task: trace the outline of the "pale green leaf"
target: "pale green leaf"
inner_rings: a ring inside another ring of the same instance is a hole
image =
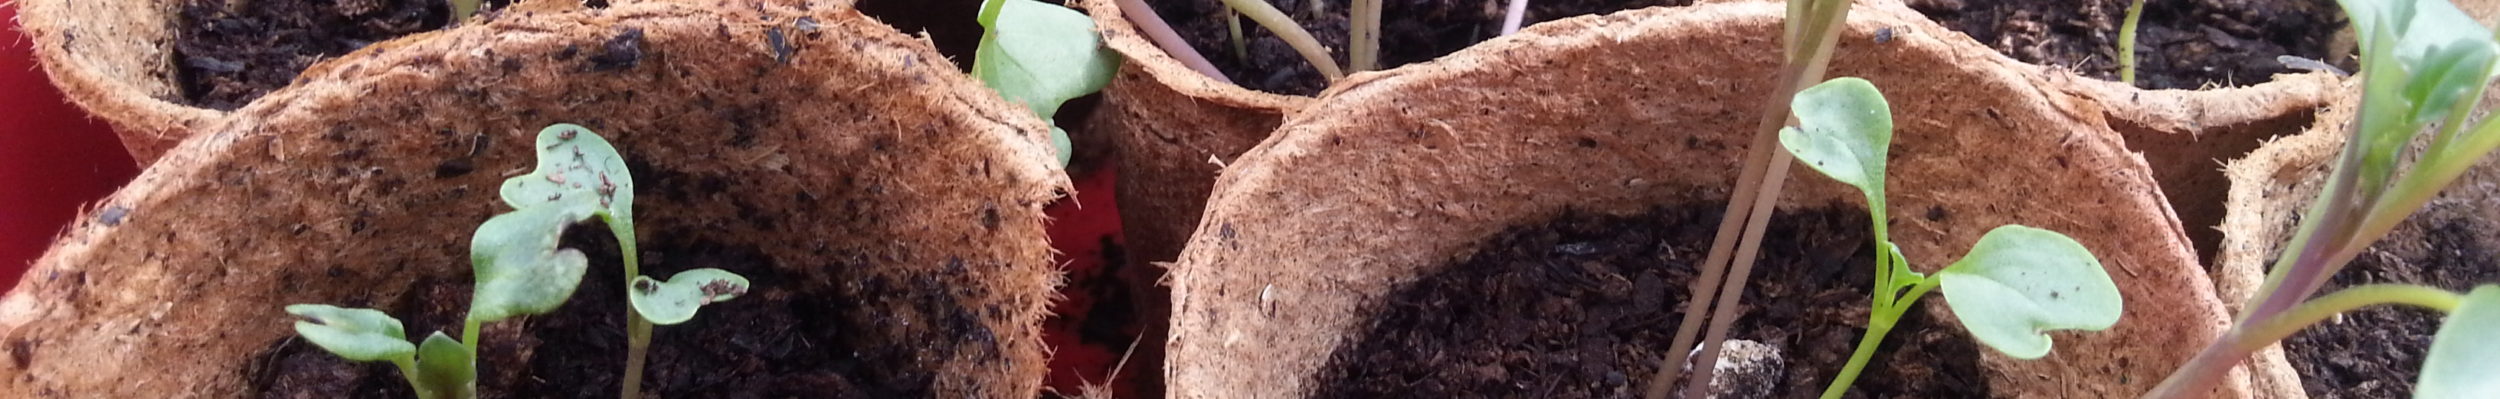
[[[535,140],[534,149],[537,155],[537,164],[532,173],[507,179],[502,185],[499,193],[502,200],[517,210],[577,196],[599,197],[598,206],[608,214],[611,223],[622,223],[629,231],[631,226],[634,182],[623,158],[611,144],[602,137],[586,128],[571,124],[555,124],[542,129]]]
[[[1045,119],[1050,119],[1065,101],[1098,91],[1108,83],[1119,61],[1115,53],[1103,48],[1090,18],[1073,10],[1032,0],[1004,0],[997,16],[977,21],[986,29],[976,54],[972,73],[1008,100],[1023,104]]]
[[[680,272],[667,281],[658,280],[645,276],[637,276],[628,292],[631,306],[646,319],[657,325],[671,325],[690,320],[701,306],[732,299],[747,292],[749,288],[748,280],[736,274],[718,269],[705,268]]]
[[[418,374],[414,380],[418,385],[417,389],[430,393],[432,398],[474,398],[476,372],[474,356],[470,349],[442,332],[436,332],[428,337],[422,344],[417,362]]]
[[[1843,77],[1818,84],[1798,93],[1792,100],[1792,108],[1800,126],[1783,128],[1780,134],[1780,142],[1798,161],[1840,182],[1858,187],[1869,197],[1871,206],[1880,208],[1883,199],[1885,164],[1893,126],[1888,104],[1877,89],[1869,82],[1859,78]]]
[[[2500,286],[2484,285],[2476,288],[2466,295],[2462,304],[2450,314],[2435,336],[2415,388],[2415,398],[2500,398],[2500,364],[2500,332]]]
[[[2123,303],[2120,294],[2098,260],[2080,243],[2053,231],[2017,225],[2006,225],[1987,232],[1965,257],[1936,274],[1953,313],[1980,342],[2018,359],[2034,359],[2048,354],[2052,342],[2045,332],[2053,330],[2102,330],[2114,325],[2122,315]]]
[[[317,304],[287,305],[286,311],[300,318],[294,325],[295,330],[303,337],[317,346],[342,358],[354,361],[386,361],[407,359],[415,353],[416,347],[405,337],[402,322],[378,310],[347,308]]]
[[[589,218],[596,212],[599,203],[591,197],[572,196],[555,202],[525,208],[493,217],[479,227],[472,241],[471,258],[477,279],[469,319],[483,323],[505,319],[513,316],[545,313],[562,304],[574,292],[586,270],[586,257],[576,249],[559,249],[559,241],[565,228]]]

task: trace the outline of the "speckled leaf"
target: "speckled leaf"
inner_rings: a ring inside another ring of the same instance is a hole
[[[499,191],[502,201],[516,209],[523,209],[576,196],[599,197],[598,207],[607,214],[610,223],[622,223],[629,231],[631,226],[634,182],[623,158],[608,141],[586,128],[571,124],[555,124],[541,130],[534,144],[538,159],[536,168],[532,173],[507,179]]]
[[[2450,314],[2436,334],[2422,368],[2414,398],[2500,398],[2500,370],[2500,339],[2494,339],[2500,332],[2500,286],[2482,285],[2467,294],[2462,304]]]
[[[718,269],[705,268],[685,271],[677,274],[667,281],[658,280],[645,276],[636,277],[629,292],[630,302],[633,308],[651,322],[658,325],[674,325],[691,319],[702,306],[732,299],[747,292],[749,287],[748,280],[736,274]]]
[[[295,330],[303,337],[317,346],[342,358],[355,361],[384,361],[409,359],[416,351],[416,346],[405,338],[402,322],[378,310],[340,307],[317,304],[298,304],[286,306],[286,311],[300,318],[294,325]]]
[[[1987,232],[1965,257],[1935,274],[1954,314],[1980,342],[2016,359],[2036,359],[2051,351],[2051,339],[2044,333],[2053,330],[2102,330],[2114,325],[2122,315],[2123,303],[2116,286],[2095,257],[2077,241],[2053,231],[2017,225],[2006,225]]]

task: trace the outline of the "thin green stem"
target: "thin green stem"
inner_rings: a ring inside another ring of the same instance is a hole
[[[652,324],[629,305],[627,310],[628,320],[628,349],[626,370],[622,380],[621,397],[625,399],[640,399],[640,387]],[[612,222],[608,224],[617,240],[624,268],[624,289],[631,290],[635,278],[642,275],[639,270],[637,241],[634,231],[625,223]]]
[[[454,24],[467,20],[478,11],[483,0],[450,0],[449,2],[453,10],[451,17]]]
[[[1352,50],[1349,59],[1349,69],[1354,72],[1377,70],[1379,66],[1377,58],[1379,51],[1379,28],[1382,4],[1381,0],[1353,0],[1351,14],[1350,46]]]
[[[1845,366],[1819,397],[1826,399],[1837,399],[1843,396],[1873,357],[1881,341],[1887,336],[1891,329],[1889,325],[1880,326],[1870,325],[1869,329],[1862,337]]]
[[[2136,38],[2139,24],[2146,0],[2134,0],[2128,8],[2119,33],[2117,58],[2120,65],[2120,81],[2132,86],[2135,82],[2136,62],[2135,56]]]
[[[441,395],[429,389],[427,385],[423,384],[418,377],[418,370],[413,357],[393,359],[391,361],[399,370],[408,384],[420,399],[436,399]]]
[[[1765,223],[1774,203],[1792,156],[1778,148],[1777,131],[1791,120],[1789,99],[1822,77],[1837,29],[1819,30],[1833,34],[1813,35],[1821,42],[1808,44],[1800,26],[1837,25],[1847,14],[1847,0],[1790,0],[1783,36],[1785,58],[1779,84],[1781,94],[1767,99],[1762,115],[1712,245],[1701,267],[1703,274],[1691,287],[1696,294],[1689,302],[1671,344],[1642,396],[1647,399],[1664,399],[1677,383],[1697,338],[1712,337],[1701,343],[1699,357],[1708,363],[1694,369],[1696,381],[1706,381],[1685,391],[1688,397],[1707,390],[1707,380],[1714,370],[1718,336],[1723,338],[1729,317],[1720,317],[1708,325],[1709,334],[1702,334],[1704,315],[1727,313],[1741,296],[1741,289],[1751,270],[1751,256],[1731,264],[1731,257],[1758,247],[1761,229],[1748,227]],[[1712,312],[1714,301],[1721,307]]]
[[[1231,41],[1231,46],[1235,60],[1246,62],[1249,58],[1248,51],[1246,45],[1246,36],[1243,30],[1239,13],[1228,8],[1226,12],[1226,18],[1228,31]],[[1130,1],[1143,1],[1141,0],[1126,0]]]
[[[2311,300],[2264,320],[2245,321],[2200,353],[2147,394],[2146,398],[2187,398],[2202,397],[2210,392],[2224,374],[2252,353],[2287,337],[2301,329],[2345,312],[2367,306],[2385,304],[2409,305],[2450,313],[2463,302],[2462,295],[2432,287],[2400,284],[2371,284],[2353,287]]]
[[[1331,81],[1341,79],[1344,75],[1330,55],[1328,49],[1289,16],[1265,1],[1259,0],[1222,0],[1227,6],[1265,28],[1282,39]]]
[[[1877,351],[1882,341],[1897,324],[1899,319],[1911,309],[1918,299],[1940,284],[1940,279],[1925,279],[1910,287],[1909,291],[1889,301],[1891,305],[1880,305],[1870,311],[1869,328],[1844,367],[1822,394],[1821,399],[1839,399],[1850,388]],[[1886,286],[1882,291],[1892,291],[1895,287]],[[1881,292],[1877,294],[1889,296],[1892,292]]]

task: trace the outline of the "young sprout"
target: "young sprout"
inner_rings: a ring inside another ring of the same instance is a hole
[[[1329,80],[1333,81],[1341,78],[1346,74],[1338,68],[1327,48],[1288,15],[1263,0],[1222,0],[1227,6],[1277,35],[1322,73]],[[1366,0],[1354,0],[1359,3]],[[1362,8],[1359,4],[1356,9]]]
[[[472,238],[470,256],[476,280],[471,306],[459,340],[437,331],[418,344],[407,343],[401,322],[377,310],[341,308],[329,305],[303,304],[287,306],[286,311],[299,317],[294,329],[310,342],[338,356],[355,361],[387,361],[395,364],[421,399],[462,399],[475,397],[475,356],[481,324],[518,316],[541,314],[554,310],[570,297],[586,271],[586,258],[579,250],[559,248],[558,243],[566,227],[590,219],[612,196],[575,193],[516,205],[517,210],[492,217],[479,226]]]
[[[2159,398],[2199,397],[2207,394],[2225,373],[2247,355],[2335,314],[2369,305],[2402,304],[2449,312],[2450,318],[2437,334],[2415,390],[2417,397],[2500,397],[2500,381],[2487,377],[2500,373],[2500,349],[2489,337],[2500,309],[2500,297],[2488,284],[2463,295],[2431,287],[2389,284],[2365,285],[2310,299],[2338,271],[2496,147],[2500,147],[2500,126],[2489,119],[2468,121],[2494,75],[2500,49],[2489,31],[2448,2],[2436,0],[2342,1],[2361,48],[2362,101],[2356,122],[2319,197],[2300,219],[2300,228],[2269,272],[2267,280],[2231,329],[2161,383],[2149,396]],[[2398,172],[2405,159],[2415,159],[2408,170]]]
[[[1501,32],[1504,35],[1515,33],[1522,25],[1528,4],[1528,0],[1511,0],[1507,8]]]
[[[1101,90],[1108,83],[1120,60],[1115,54],[1101,47],[1091,19],[1070,9],[1029,0],[990,0],[985,2],[977,21],[986,29],[977,50],[971,74],[1009,100],[1023,104],[1046,121],[1050,121],[1064,102]],[[1071,160],[1071,143],[1065,131],[1053,123],[1051,137],[1062,166]]]
[[[1798,162],[1863,192],[1871,216],[1876,274],[1868,329],[1845,367],[1824,392],[1822,398],[1840,398],[1874,354],[1877,346],[1918,299],[1929,291],[1942,288],[1956,317],[1980,342],[2016,359],[2034,359],[2047,355],[2051,346],[2047,330],[2103,330],[2115,324],[2122,314],[2123,300],[2098,261],[2079,243],[2057,232],[2018,225],[2000,226],[1983,235],[1966,256],[1930,276],[1916,272],[1889,238],[1884,174],[1893,125],[1887,102],[1872,84],[1862,79],[1845,77],[1821,83],[1795,95],[1793,107],[1800,126],[1782,129],[1779,140]]]
[[[611,144],[585,127],[570,124],[558,124],[542,129],[535,142],[539,162],[532,173],[505,180],[499,193],[504,202],[519,209],[574,198],[598,198],[590,213],[602,219],[619,244],[629,300],[627,363],[621,392],[625,398],[639,398],[640,382],[653,324],[672,325],[691,319],[696,307],[727,300],[746,293],[750,282],[736,274],[716,269],[696,269],[679,273],[671,281],[655,280],[640,273],[633,219],[634,181],[622,157]],[[674,287],[698,287],[691,291]]]
[[[1371,71],[1379,69],[1378,57],[1380,36],[1381,0],[1352,0],[1351,19],[1349,38],[1351,50],[1348,70],[1355,72]]]
[[[2127,9],[2119,34],[2117,59],[2120,66],[2120,81],[2132,85],[2135,81],[2136,64],[2134,52],[2138,27],[2146,0],[2134,0]]]

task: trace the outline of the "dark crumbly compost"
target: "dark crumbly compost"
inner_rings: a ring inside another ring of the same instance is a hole
[[[2282,343],[2290,362],[2301,376],[2305,392],[2316,399],[2410,397],[2430,344],[2445,316],[2437,311],[2403,306],[2375,306],[2344,313],[2339,322],[2331,321],[2307,327]],[[2465,222],[2454,220],[2425,232],[2427,250],[2421,258],[2361,255],[2333,277],[2319,293],[2328,293],[2356,285],[2376,283],[2422,284],[2463,293],[2476,285],[2500,282],[2499,251],[2475,243],[2474,236],[2490,232],[2475,230]]]
[[[1197,50],[1236,83],[1253,90],[1311,96],[1327,86],[1323,75],[1285,42],[1245,17],[1241,22],[1247,49],[1247,59],[1236,55],[1226,21],[1228,10],[1220,0],[1147,0],[1148,4]],[[1508,2],[1476,0],[1383,0],[1379,59],[1382,69],[1433,59],[1499,35]],[[1346,0],[1317,0],[1320,9],[1314,10],[1314,0],[1270,0],[1271,4],[1290,15],[1332,52],[1336,65],[1345,66],[1350,22]],[[1692,3],[1688,0],[1532,0],[1522,26],[1550,20],[1653,6],[1680,6]]]
[[[447,3],[439,0],[187,0],[181,5],[173,48],[175,52],[174,65],[184,101],[190,105],[221,110],[234,110],[273,90],[288,85],[302,70],[317,62],[351,52],[369,44],[411,34],[442,28],[449,21]]]
[[[1568,214],[1546,223],[1517,227],[1487,240],[1476,253],[1397,289],[1375,304],[1374,317],[1318,370],[1316,397],[1625,398],[1636,396],[1651,375],[1680,318],[1695,264],[1705,255],[1719,211],[1715,206],[1661,208],[1637,217]],[[1782,350],[1787,370],[1773,398],[1814,398],[1843,365],[1863,332],[1873,275],[1866,215],[1854,210],[1818,210],[1775,215],[1748,287],[1742,313],[1729,338],[1759,341]],[[1976,398],[1990,393],[1978,362],[1978,346],[1956,326],[1933,323],[1923,311],[1912,311],[1886,341],[1847,397]]]
[[[2334,49],[2335,34],[2345,26],[2345,18],[2333,0],[2252,0],[2244,1],[2148,1],[2139,24],[2137,53],[2139,87],[2166,89],[2194,89],[2212,86],[2241,86],[2267,82],[2273,74],[2299,72],[2285,67],[2276,56],[2288,55],[2331,62],[2350,68],[2350,63]],[[2089,77],[2108,80],[2118,79],[2117,40],[2130,0],[1908,0],[1910,6],[1942,24],[2023,62],[2062,66]]]

